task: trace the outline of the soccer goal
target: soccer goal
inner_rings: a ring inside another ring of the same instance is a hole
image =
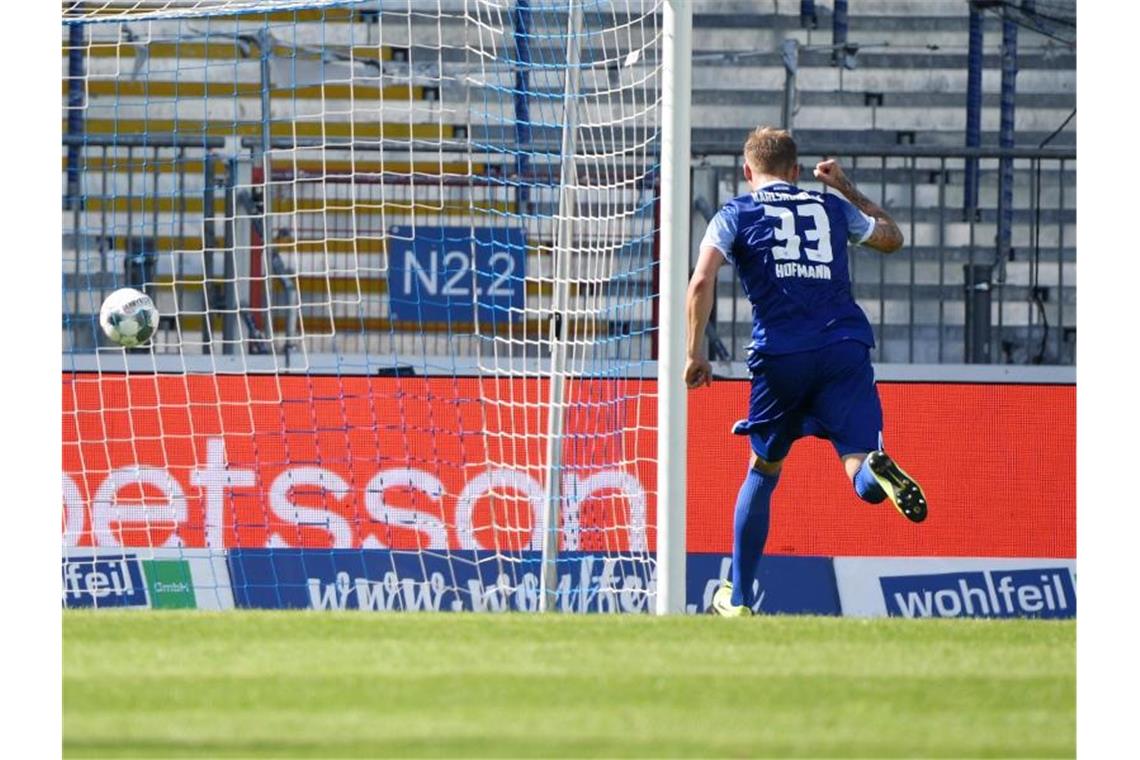
[[[63,3],[63,600],[65,606],[679,612],[685,609],[685,432],[683,292],[688,275],[689,80],[691,10],[685,0],[391,0],[360,2],[280,0],[94,0]],[[105,296],[123,286],[145,291],[159,308],[160,326],[148,345],[128,350],[106,342],[96,319]]]

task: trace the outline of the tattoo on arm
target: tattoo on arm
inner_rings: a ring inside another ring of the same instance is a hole
[[[835,188],[862,212],[875,219],[876,223],[873,233],[863,244],[867,246],[883,252],[892,252],[897,250],[902,246],[904,239],[901,231],[893,219],[883,208],[876,204],[859,191],[851,180],[844,176]]]

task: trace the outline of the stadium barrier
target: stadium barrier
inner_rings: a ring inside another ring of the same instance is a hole
[[[487,470],[470,414],[479,392],[472,379],[359,377],[336,380],[351,392],[330,401],[320,378],[64,374],[63,601],[66,606],[132,607],[530,610],[537,608],[542,513],[538,456],[535,472]],[[1075,616],[1075,387],[1058,385],[881,382],[887,445],[923,483],[933,508],[927,522],[913,526],[885,505],[869,506],[856,499],[829,444],[813,438],[798,442],[781,478],[759,582],[759,610],[768,613],[929,616]],[[655,549],[655,460],[652,439],[634,434],[623,441],[628,469],[592,469],[589,447],[568,445],[565,522],[559,568],[560,603],[566,611],[644,611],[655,582],[652,565],[593,553],[605,547]],[[716,586],[728,574],[733,504],[748,453],[747,440],[728,432],[745,407],[747,382],[722,381],[691,395],[688,518],[687,604],[689,612],[705,612]],[[530,494],[533,511],[506,525],[487,497],[499,487]],[[399,397],[400,383],[422,383],[431,391],[389,406],[374,400]],[[612,529],[639,510],[651,528],[644,535]],[[324,419],[352,422],[352,432],[314,433]],[[650,427],[654,409],[640,404],[623,411]],[[583,416],[566,425],[570,441],[590,427]],[[248,394],[275,404],[225,404]],[[393,430],[404,440],[391,454],[385,440]]]
[[[904,233],[906,248],[892,258],[852,247],[850,261],[854,295],[870,319],[878,343],[871,357],[875,362],[1046,365],[1074,365],[1076,360],[1075,193],[1076,151],[1071,148],[973,148],[905,145],[891,146],[827,145],[806,143],[799,150],[805,188],[823,189],[810,178],[813,165],[823,158],[838,158],[865,194],[889,210]],[[745,192],[740,144],[695,143],[693,149],[700,162],[691,170],[695,215],[690,235],[692,266],[709,217],[731,197]],[[727,361],[744,361],[751,336],[751,308],[734,272],[720,281],[710,326],[712,356]],[[1014,206],[1009,213],[1018,246],[1000,244],[998,202],[1001,166],[1009,164],[1014,175]],[[972,207],[964,211],[961,202],[970,165],[981,187]]]
[[[524,553],[521,568],[506,573],[498,561],[470,551],[447,557],[429,555],[424,561],[384,550],[253,549],[216,550],[71,550],[66,553],[62,568],[64,606],[72,608],[228,609],[237,608],[385,611],[423,611],[532,612],[538,610],[540,553]],[[754,610],[763,614],[804,614],[859,617],[1013,617],[1072,618],[1076,616],[1075,561],[1067,559],[803,557],[768,555],[761,560]],[[630,613],[649,612],[649,598],[642,591],[656,582],[634,563],[581,553],[564,556],[558,586],[561,612]],[[707,613],[716,588],[729,576],[731,556],[707,553],[688,556],[687,611]]]

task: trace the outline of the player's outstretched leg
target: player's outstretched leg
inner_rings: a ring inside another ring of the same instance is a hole
[[[732,568],[732,580],[723,584],[713,596],[712,611],[723,616],[734,617],[751,615],[754,602],[753,589],[758,565],[768,534],[771,496],[779,479],[780,463],[769,463],[754,457],[753,464],[740,489],[734,517],[734,534]]]
[[[925,520],[928,512],[926,499],[921,486],[881,449],[869,453],[853,479],[857,494],[866,501],[877,504],[887,497],[903,516],[915,523],[919,523]]]

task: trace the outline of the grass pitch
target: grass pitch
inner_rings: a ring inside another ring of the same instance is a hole
[[[776,617],[746,619],[444,614],[96,612],[64,613],[64,756],[338,757],[389,756],[1073,756],[1075,752],[1075,626],[1072,622],[888,620]]]

